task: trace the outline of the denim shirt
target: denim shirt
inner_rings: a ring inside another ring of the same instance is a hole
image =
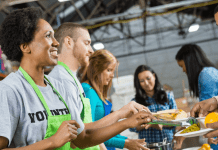
[[[167,141],[170,142],[172,141],[173,137],[173,133],[175,129],[175,127],[164,127],[163,130],[154,129],[154,128],[145,129],[138,131],[137,132],[136,128],[132,128],[128,129],[132,132],[134,132],[138,133],[139,139],[141,139],[145,138],[145,141],[148,143],[153,143],[162,142],[164,138],[168,137],[167,138]],[[177,109],[177,106],[174,97],[173,92],[167,92],[166,91],[169,102],[170,103],[165,103],[165,105],[157,104],[154,98],[155,97],[148,97],[147,102],[151,104],[150,106],[147,106],[151,112],[155,112],[164,110],[173,109]],[[135,99],[132,100],[135,101]]]
[[[200,73],[198,79],[198,84],[199,96],[199,100],[202,101],[213,97],[214,96],[218,96],[218,70],[216,68],[212,67],[204,67]]]

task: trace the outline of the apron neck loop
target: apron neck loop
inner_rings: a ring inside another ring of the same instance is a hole
[[[62,62],[60,61],[58,61],[58,65],[59,65],[63,66],[68,73],[72,76],[78,88],[80,93],[81,99],[84,98],[83,94],[82,94],[78,84],[72,72],[68,66]]]
[[[27,81],[32,87],[40,100],[46,110],[46,111],[48,115],[48,116],[52,116],[51,112],[41,92],[33,80],[25,70],[20,66],[19,69],[22,73],[24,77]],[[68,110],[69,112],[69,110],[64,100],[58,92],[53,86],[47,78],[45,75],[44,77],[47,82],[52,88],[55,94],[57,94],[57,95],[62,102],[64,103]]]

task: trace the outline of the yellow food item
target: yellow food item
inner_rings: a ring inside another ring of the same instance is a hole
[[[201,130],[200,129],[199,126],[196,124],[194,124],[190,126],[182,131],[181,134],[192,132]]]
[[[206,128],[206,124],[209,123],[213,123],[218,121],[218,113],[214,112],[211,113],[210,113],[206,116],[205,120],[204,124],[205,122],[205,126]]]
[[[180,119],[187,118],[187,113],[181,109],[180,110],[179,108],[178,113],[165,113],[156,115],[157,118],[160,119],[167,120],[167,121]]]
[[[210,145],[208,144],[203,144],[203,146],[199,149],[197,150],[210,150]]]

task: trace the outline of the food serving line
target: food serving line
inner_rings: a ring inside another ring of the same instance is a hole
[[[155,113],[152,113],[157,119],[147,124],[158,124],[162,125],[173,126],[186,127],[186,128],[182,130],[177,132],[174,136],[189,138],[192,137],[202,136],[213,130],[215,129],[208,128],[206,127],[206,123],[213,123],[214,121],[214,116],[218,114],[218,113],[213,113],[215,112],[209,114],[205,117],[193,118],[195,117],[188,117],[188,114],[182,110],[180,108],[179,110],[173,109],[169,109],[171,110],[159,111]],[[166,138],[162,141],[164,142],[156,143],[149,144],[146,146],[152,150],[169,150],[173,149],[174,143],[174,141],[170,142],[172,143],[167,143],[167,139]],[[184,149],[182,150],[211,150],[210,145],[206,143],[201,146],[203,147],[195,147]]]

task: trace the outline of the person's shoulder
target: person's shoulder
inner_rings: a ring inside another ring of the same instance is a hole
[[[62,93],[64,89],[64,87],[63,83],[59,80],[57,80],[57,79],[47,75],[45,75],[48,80],[49,80],[52,85],[52,87],[53,85],[55,89],[59,91],[57,92],[61,91]]]
[[[23,80],[22,77],[15,73],[10,73],[8,76],[1,81],[0,82],[0,95],[8,95],[8,94],[12,96],[11,94],[14,93],[16,96],[15,92],[16,93],[18,94],[23,88],[21,87],[24,85],[22,81]]]
[[[91,85],[90,85],[87,83],[83,82],[82,85],[84,91],[87,97],[88,95],[97,96],[98,96],[97,91],[96,93],[95,89],[92,88]]]
[[[26,82],[27,82],[24,78],[23,76],[19,75],[18,71],[14,73],[13,72],[11,73],[2,80],[0,85],[2,85],[2,84],[6,86],[11,87],[18,88],[24,84],[21,83]]]
[[[63,80],[64,79],[66,75],[65,70],[62,66],[58,65],[56,65],[48,75],[49,76],[54,78],[58,80]]]
[[[93,88],[87,83],[84,82],[81,84],[85,92],[90,90],[91,89]]]
[[[13,92],[13,91],[12,87],[8,84],[2,81],[0,81],[0,91],[1,95],[2,93],[6,94],[8,91],[9,93]]]
[[[165,91],[168,99],[170,99],[174,98],[174,94],[173,91]]]
[[[199,76],[200,81],[202,79],[206,79],[204,78],[209,79],[216,77],[217,79],[218,77],[218,70],[216,68],[212,67],[204,67],[200,73]]]

